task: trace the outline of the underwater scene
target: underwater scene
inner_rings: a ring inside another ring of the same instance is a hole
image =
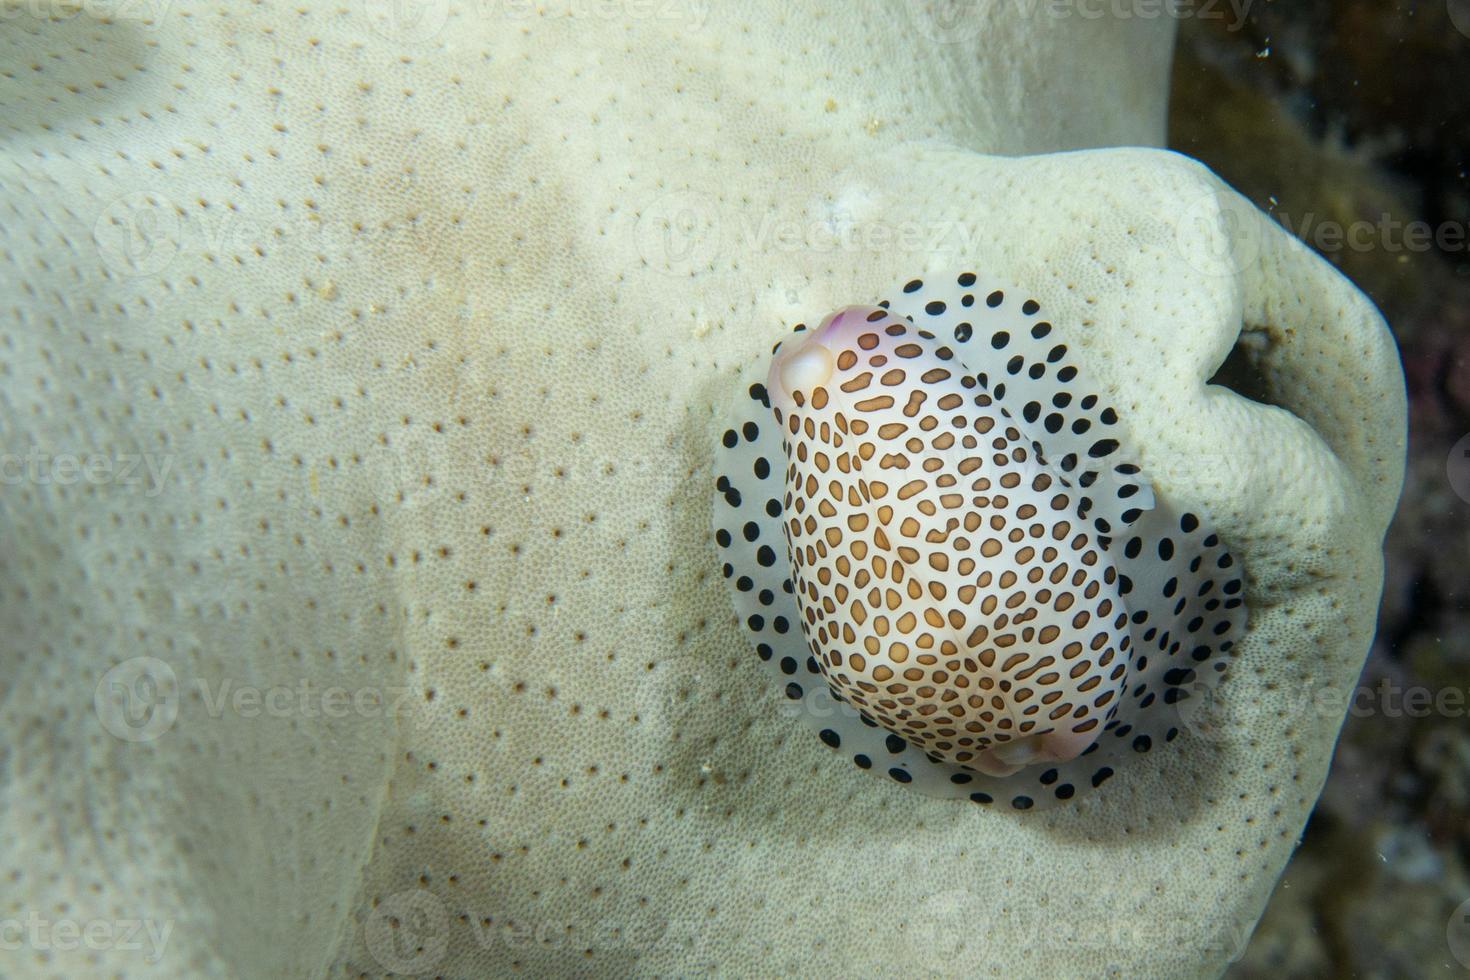
[[[842,4],[689,0],[0,0],[0,731],[0,978],[996,977],[1456,978],[1470,969],[1470,0],[855,0]]]

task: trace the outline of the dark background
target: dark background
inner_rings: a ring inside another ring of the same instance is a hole
[[[1204,161],[1232,185],[1313,243],[1321,227],[1367,221],[1380,231],[1355,246],[1323,238],[1313,246],[1367,292],[1387,318],[1401,347],[1410,402],[1409,458],[1403,500],[1386,544],[1387,569],[1379,629],[1360,684],[1460,691],[1449,709],[1389,710],[1383,697],[1362,701],[1377,708],[1349,713],[1326,788],[1245,956],[1232,967],[1229,977],[1470,977],[1470,964],[1456,961],[1446,935],[1451,916],[1470,896],[1470,507],[1452,485],[1447,467],[1453,447],[1470,432],[1470,101],[1470,0],[1417,3],[1357,0],[1250,3],[1243,24],[1225,4],[1214,15],[1198,0],[1183,4],[1170,119],[1170,146]],[[1419,220],[1440,232],[1443,246],[1415,247],[1391,223]]]

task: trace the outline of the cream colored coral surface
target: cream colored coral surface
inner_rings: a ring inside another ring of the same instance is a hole
[[[1176,976],[1218,973],[1248,935],[1322,785],[1343,708],[1374,628],[1382,534],[1398,495],[1404,446],[1404,395],[1392,339],[1366,298],[1192,161],[1155,149],[1062,150],[1160,142],[1171,26],[1163,19],[1092,18],[1060,5],[570,3],[177,3],[4,5],[0,28],[0,699],[0,972],[7,976],[689,975]],[[923,797],[829,753],[766,687],[721,583],[710,529],[714,448],[730,406],[792,323],[875,298],[902,277],[966,266],[1033,294],[1107,392],[1156,487],[1211,516],[1246,570],[1250,628],[1212,715],[1076,804],[1029,816]],[[1209,381],[1241,336],[1250,397]]]

